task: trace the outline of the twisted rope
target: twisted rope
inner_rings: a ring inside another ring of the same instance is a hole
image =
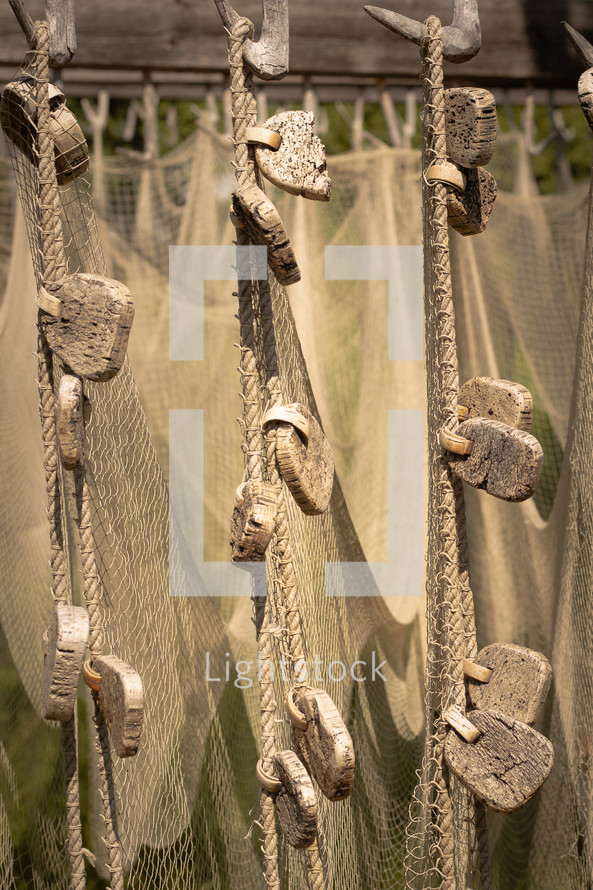
[[[244,449],[248,477],[261,472],[260,445],[261,403],[259,397],[259,380],[263,372],[269,407],[282,402],[282,396],[277,359],[270,286],[268,281],[258,281],[256,285],[251,282],[240,282],[238,287],[241,355],[241,372],[244,408]],[[266,436],[266,460],[267,474],[277,493],[277,519],[272,551],[276,575],[279,579],[288,640],[291,685],[302,685],[295,673],[295,663],[304,660],[304,649],[284,490],[275,457],[277,425],[272,424]],[[243,62],[242,47],[245,39],[253,36],[253,25],[247,19],[241,19],[235,24],[229,38],[229,54],[236,176],[239,183],[253,182],[261,187],[257,170],[245,137],[247,127],[256,125],[257,113],[250,75]],[[275,584],[266,600],[254,596],[258,649],[266,669],[260,680],[260,703],[262,722],[262,766],[267,773],[275,774],[272,757],[275,750],[274,724],[276,705],[273,693],[271,663],[270,614]],[[277,860],[277,841],[273,797],[262,789],[261,801],[264,836],[264,874],[267,886],[280,887]],[[308,886],[313,890],[323,890],[324,882],[322,865],[316,840],[305,852]],[[240,231],[237,240],[238,245],[249,244],[249,235]]]
[[[279,582],[273,586],[273,591],[280,617],[286,639],[286,645],[290,668],[289,673],[289,689],[303,687],[306,683],[306,672],[295,668],[305,665],[305,650],[287,510],[286,493],[276,461],[276,442],[278,423],[271,423],[266,429],[266,462],[269,481],[275,486],[277,494],[277,511],[275,532],[271,550],[275,576]],[[277,353],[270,281],[258,282],[256,293],[255,317],[261,340],[261,361],[268,403],[265,410],[283,403],[283,397]],[[323,890],[325,885],[322,863],[316,838],[304,852],[308,887],[312,890]]]
[[[118,831],[118,818],[116,806],[116,796],[113,778],[113,767],[108,728],[98,703],[98,693],[92,692],[94,707],[93,721],[96,729],[95,740],[95,748],[98,753],[98,761],[100,781],[100,795],[102,803],[102,816],[104,824],[103,841],[107,849],[108,864],[111,890],[124,890],[123,858],[121,844]]]
[[[77,741],[77,719],[75,714],[71,719],[62,724],[62,744],[64,757],[66,784],[66,808],[68,832],[68,847],[71,873],[70,878],[70,887],[74,890],[84,890],[86,883],[86,873],[83,853],[78,770]]]
[[[255,353],[255,340],[253,304],[253,283],[249,280],[240,280],[238,284],[239,311],[241,360],[240,367],[243,407],[243,449],[245,456],[247,478],[262,479],[261,442],[261,407],[259,395],[259,377]],[[243,61],[243,44],[246,39],[253,36],[253,24],[247,19],[239,19],[229,36],[229,61],[231,77],[231,95],[236,178],[240,185],[256,181],[254,160],[250,156],[245,134],[248,127],[255,125],[256,117],[250,98],[252,94],[251,74],[246,70]],[[237,247],[249,246],[249,236],[245,230],[239,230],[237,236]]]
[[[253,301],[254,284],[248,279],[238,282],[238,292],[241,360],[240,369],[243,405],[243,439],[242,448],[245,455],[245,469],[248,479],[263,479],[262,465],[261,410]],[[253,36],[253,25],[248,19],[238,19],[229,36],[229,62],[231,78],[231,96],[236,177],[239,185],[257,181],[254,161],[250,155],[245,133],[248,127],[256,124],[256,114],[251,75],[243,62],[243,44],[246,39]],[[257,643],[261,667],[259,674],[260,708],[262,748],[262,767],[267,776],[277,776],[274,757],[276,750],[275,726],[276,704],[273,686],[272,647],[269,629],[271,601],[263,592],[254,591],[253,600]],[[280,879],[278,865],[278,842],[273,794],[262,788],[260,794],[260,802],[263,837],[264,878],[268,889],[280,890]],[[246,231],[238,230],[237,247],[249,246],[250,240]]]
[[[429,457],[429,511],[434,520],[429,526],[427,582],[427,610],[432,621],[442,626],[435,667],[438,671],[441,713],[450,694],[446,674],[446,638],[451,616],[449,597],[457,586],[457,563],[456,540],[451,535],[451,519],[454,527],[455,515],[449,502],[450,489],[447,469],[437,438],[442,425],[453,424],[453,413],[449,405],[451,395],[441,373],[450,371],[450,363],[442,370],[442,351],[448,344],[442,341],[443,327],[450,328],[450,277],[446,207],[446,187],[440,183],[428,184],[425,171],[438,159],[444,159],[446,152],[444,133],[444,107],[441,28],[439,20],[432,17],[426,21],[425,39],[422,46],[424,123],[423,132],[423,178],[425,293],[425,324]],[[453,830],[452,811],[444,758],[446,724],[439,718],[435,729],[434,764],[435,812],[440,871],[443,890],[455,890]]]
[[[32,39],[33,73],[36,81],[38,176],[38,210],[44,282],[55,283],[65,276],[66,267],[59,207],[59,196],[55,169],[54,148],[50,130],[49,88],[49,28],[46,22],[38,22]],[[53,595],[56,602],[71,602],[71,596],[62,525],[62,507],[57,439],[55,385],[52,354],[42,330],[38,325],[38,385],[40,396],[40,407],[50,531],[51,563],[53,582]]]
[[[102,591],[96,559],[96,550],[92,525],[91,498],[88,485],[85,466],[74,472],[77,522],[79,533],[83,580],[84,584],[83,593],[89,617],[89,648],[92,660],[102,653],[104,639],[100,604]],[[111,890],[124,890],[123,870],[121,844],[119,838],[113,770],[108,729],[99,706],[99,695],[93,691],[94,714],[93,719],[96,729],[95,745],[98,755],[98,766],[104,826],[103,840],[107,849],[110,876]]]
[[[43,279],[44,283],[56,283],[67,273],[60,214],[61,207],[55,168],[54,147],[50,129],[49,86],[49,28],[46,22],[37,22],[32,40],[31,50],[33,58],[32,69],[36,83],[38,176],[38,207]],[[52,354],[41,327],[38,322],[38,385],[40,400],[39,409],[42,429],[43,457],[47,496],[47,512],[50,530],[50,564],[53,582],[52,592],[55,603],[70,604],[72,600],[68,555],[65,549],[62,519],[61,475],[58,454],[54,368]],[[61,740],[64,760],[66,789],[66,810],[71,890],[85,890],[86,877],[83,853],[77,749],[77,721],[75,716],[63,723]]]
[[[324,890],[325,885],[322,862],[319,851],[317,837],[312,844],[305,850],[308,885],[310,890]]]
[[[52,354],[45,337],[39,328],[37,345],[38,367],[39,410],[42,429],[43,455],[47,497],[47,511],[50,533],[50,565],[53,579],[52,592],[55,603],[71,603],[70,579],[67,555],[65,549],[62,520],[62,504],[60,470],[58,454],[56,415],[56,405]]]
[[[478,653],[473,596],[469,578],[469,545],[467,533],[466,508],[462,481],[455,477],[454,485],[459,553],[459,582],[461,591],[463,620],[465,639],[465,657],[474,661]],[[486,811],[485,805],[470,794],[468,817],[473,822],[475,829],[474,841],[476,849],[472,849],[472,853],[477,852],[481,890],[492,890],[492,881]]]
[[[452,704],[465,712],[463,658],[477,654],[473,602],[469,580],[469,556],[462,485],[454,479],[438,441],[440,429],[453,433],[457,427],[457,397],[459,384],[448,236],[446,185],[437,182],[428,183],[426,173],[431,165],[446,160],[445,99],[443,83],[441,23],[435,16],[427,20],[422,50],[424,115],[423,145],[424,236],[425,254],[425,334],[426,339],[429,457],[429,508],[436,521],[429,523],[427,610],[437,628],[439,653],[441,660],[440,713]],[[437,717],[434,746],[437,832],[443,890],[456,890],[453,817],[447,771],[443,755],[447,726]],[[488,845],[483,806],[478,805],[475,810],[478,851],[483,890],[489,887]]]
[[[275,573],[279,580],[279,592],[290,667],[289,678],[290,688],[304,686],[306,672],[295,670],[297,664],[304,664],[305,658],[304,639],[297,592],[296,578],[288,519],[285,489],[276,462],[276,442],[278,423],[272,423],[267,428],[266,437],[268,474],[270,482],[276,486],[278,507],[274,541],[272,545],[272,558],[274,562]],[[258,311],[262,337],[265,384],[268,401],[267,409],[283,402],[277,355],[271,291],[267,284],[258,290]]]

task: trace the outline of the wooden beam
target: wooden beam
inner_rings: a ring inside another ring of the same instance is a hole
[[[76,0],[78,50],[71,67],[217,72],[226,71],[226,40],[214,0],[202,0],[195,4],[183,4],[170,0],[102,0]],[[593,42],[593,9],[589,0],[543,0],[527,3],[516,0],[479,0],[483,42],[479,56],[463,66],[447,64],[445,69],[449,82],[491,86],[516,86],[527,83],[537,87],[575,87],[582,68],[560,23],[563,17]],[[292,74],[379,77],[413,80],[419,76],[418,48],[379,26],[363,12],[361,0],[294,0],[290,5],[290,69]],[[0,3],[0,64],[17,67],[24,54],[25,41],[8,3]],[[421,19],[431,14],[441,15],[445,24],[450,22],[452,5],[450,0],[391,0],[389,6],[406,15]],[[254,19],[257,37],[261,23],[261,0],[236,0],[237,11]],[[36,0],[26,4],[34,18],[43,15],[43,4]]]

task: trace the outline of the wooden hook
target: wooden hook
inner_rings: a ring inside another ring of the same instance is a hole
[[[46,0],[45,11],[50,31],[50,49],[49,53],[50,63],[52,67],[60,68],[70,62],[76,52],[77,46],[75,26],[74,0]],[[11,6],[19,24],[29,42],[30,42],[35,28],[33,20],[25,6],[23,0],[8,0]]]
[[[576,51],[586,70],[587,69],[593,67],[593,47],[589,41],[567,23],[564,20],[562,23],[572,44]]]
[[[289,47],[289,29],[288,0],[262,0],[263,20],[261,33],[259,41],[246,40],[243,49],[243,57],[252,70],[263,80],[280,80],[288,71]],[[226,29],[230,32],[240,17],[227,0],[214,0]]]
[[[443,57],[451,62],[460,63],[467,61],[477,54],[481,46],[481,32],[478,11],[478,0],[453,0],[453,20],[451,25],[444,27],[442,31],[443,49]],[[388,10],[373,6],[365,6],[365,11],[373,18],[391,30],[416,44],[420,45],[424,36],[425,28],[424,24],[408,17]]]

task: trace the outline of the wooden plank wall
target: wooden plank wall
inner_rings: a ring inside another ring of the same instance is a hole
[[[226,68],[226,43],[214,0],[76,0],[79,50],[71,66],[83,67],[200,72],[223,72]],[[476,60],[461,66],[447,65],[448,80],[496,86],[560,87],[574,89],[581,68],[560,24],[564,18],[593,41],[593,3],[589,0],[479,0],[484,45]],[[361,0],[290,0],[291,26],[291,74],[389,78],[389,83],[417,83],[419,71],[418,49],[377,24],[364,13]],[[6,0],[0,0],[0,66],[19,65],[25,42]],[[446,24],[451,19],[452,0],[388,0],[389,7],[419,19],[437,13]],[[236,0],[238,12],[261,22],[261,0]],[[35,18],[43,15],[43,4],[37,0],[26,4]]]

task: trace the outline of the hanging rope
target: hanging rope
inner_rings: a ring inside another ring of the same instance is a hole
[[[278,580],[278,591],[275,597],[285,637],[290,667],[289,676],[289,691],[306,685],[305,672],[296,670],[296,666],[305,664],[305,648],[297,592],[296,579],[288,521],[285,489],[276,462],[276,438],[278,425],[272,422],[267,428],[266,438],[267,448],[267,464],[270,482],[275,485],[277,493],[277,513],[275,535],[272,544],[272,558],[274,562],[274,573]],[[276,347],[271,291],[268,282],[259,282],[258,293],[257,315],[262,333],[263,363],[268,401],[266,410],[283,402]],[[325,885],[322,865],[317,839],[305,851],[308,884],[311,890],[323,890]]]
[[[49,28],[46,22],[37,22],[31,43],[32,67],[36,83],[39,223],[44,284],[59,282],[66,275],[66,265],[63,243],[53,144],[50,131],[49,84]],[[63,509],[61,493],[61,476],[58,452],[54,369],[52,354],[40,325],[38,331],[38,384],[40,399],[40,410],[50,533],[50,561],[53,583],[52,592],[55,603],[71,604],[72,600],[68,557],[65,547],[63,528]],[[77,750],[77,720],[75,715],[62,724],[62,746],[64,759],[66,788],[66,808],[71,890],[82,890],[87,885],[83,854]]]
[[[55,170],[54,147],[50,129],[49,85],[49,29],[47,23],[38,21],[33,37],[33,72],[37,83],[38,178],[39,223],[43,286],[59,283],[65,277],[67,270],[61,221],[61,203]],[[71,603],[69,561],[64,545],[61,471],[58,458],[54,364],[52,353],[39,326],[38,347],[38,377],[50,532],[53,593],[56,602]],[[84,583],[84,594],[89,616],[91,657],[102,651],[103,635],[99,605],[101,591],[95,556],[95,546],[92,532],[90,499],[84,468],[75,474],[77,514]],[[70,885],[73,890],[81,890],[86,884],[82,842],[78,772],[76,715],[63,725],[62,741],[65,759],[68,842],[71,871]],[[99,769],[108,860],[112,890],[124,890],[121,847],[117,834],[117,821],[108,730],[99,708],[97,695],[93,694],[97,735],[96,744],[99,754]]]
[[[274,724],[276,708],[272,680],[270,622],[270,611],[279,601],[289,658],[291,687],[304,685],[304,672],[295,671],[295,665],[304,662],[304,648],[287,514],[285,493],[276,463],[276,425],[271,423],[266,436],[265,465],[261,458],[261,433],[262,407],[260,397],[260,379],[264,379],[268,408],[283,401],[275,342],[271,292],[269,281],[244,282],[238,287],[241,360],[241,375],[244,407],[243,430],[247,477],[260,479],[263,471],[277,491],[277,511],[275,535],[272,545],[274,576],[279,579],[278,592],[274,581],[268,597],[254,597],[258,651],[265,669],[260,680],[260,700],[262,735],[262,768],[267,775],[276,778],[273,756],[276,749]],[[257,124],[257,106],[253,92],[251,75],[243,60],[242,43],[253,36],[253,24],[246,19],[240,19],[234,26],[229,39],[229,54],[236,177],[240,185],[250,182],[262,187],[261,181],[245,137],[246,129]],[[279,887],[277,855],[278,844],[276,830],[273,795],[264,788],[261,797],[264,846],[265,880],[269,887]],[[308,884],[311,890],[323,890],[324,882],[322,864],[316,839],[305,851]],[[251,243],[246,232],[239,230],[237,244],[241,246]]]
[[[96,559],[96,550],[92,528],[91,498],[86,477],[86,470],[84,464],[82,469],[75,471],[76,504],[84,587],[84,597],[89,617],[89,649],[92,663],[95,658],[102,653],[104,640],[100,604],[102,591]],[[119,838],[113,770],[108,729],[99,705],[99,694],[92,690],[94,709],[93,721],[96,728],[95,745],[98,755],[98,766],[104,826],[103,840],[107,849],[111,890],[124,890],[123,861],[121,845]]]
[[[473,596],[469,576],[469,544],[467,534],[466,507],[462,481],[455,476],[454,482],[455,506],[459,552],[459,581],[461,593],[463,620],[465,639],[465,657],[471,661],[475,660],[478,653]],[[475,850],[472,846],[472,854],[477,851],[481,890],[492,890],[492,882],[486,813],[486,809],[483,803],[470,794],[468,818],[475,827]]]
[[[427,19],[422,51],[424,116],[423,161],[425,273],[425,337],[426,341],[429,455],[429,517],[427,612],[435,634],[435,651],[427,666],[427,686],[434,684],[429,697],[428,734],[434,724],[433,750],[427,752],[422,780],[431,779],[435,792],[435,809],[439,856],[438,869],[442,877],[442,890],[453,890],[457,887],[455,857],[453,812],[448,773],[444,759],[444,743],[448,728],[441,714],[453,705],[465,713],[464,657],[472,658],[477,654],[473,601],[469,580],[469,555],[462,484],[453,478],[439,442],[440,430],[453,433],[457,427],[457,396],[459,385],[448,237],[446,185],[428,181],[426,174],[431,165],[446,161],[445,100],[443,81],[441,23],[436,17]],[[482,890],[491,887],[485,812],[482,804],[475,804],[464,788],[458,791],[475,820]]]
[[[240,280],[238,290],[241,359],[240,367],[243,407],[243,449],[245,456],[245,473],[248,480],[263,479],[261,423],[262,416],[256,350],[253,302],[254,284],[249,280]],[[253,25],[248,19],[238,19],[229,37],[229,60],[231,79],[231,96],[236,179],[240,185],[250,182],[257,182],[254,161],[250,158],[245,130],[256,123],[251,76],[243,64],[243,44],[246,39],[253,36]],[[273,787],[278,780],[274,758],[276,751],[275,725],[276,703],[273,686],[272,649],[269,627],[271,602],[264,592],[253,591],[254,615],[260,668],[259,675],[262,756],[260,770]],[[260,800],[263,837],[264,876],[267,888],[280,889],[280,881],[278,866],[278,843],[273,792],[262,786]],[[247,233],[240,229],[237,235],[237,244],[239,248],[248,246],[250,242]]]

